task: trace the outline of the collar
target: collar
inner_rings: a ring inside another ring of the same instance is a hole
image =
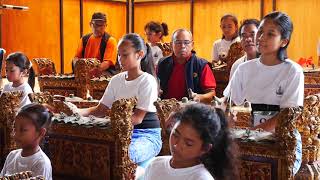
[[[191,53],[187,58],[184,64],[188,62],[192,57],[194,53]],[[177,57],[173,54],[172,56],[174,64],[175,62],[176,64],[177,59],[176,61]]]

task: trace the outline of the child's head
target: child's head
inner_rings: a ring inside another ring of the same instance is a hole
[[[282,61],[283,61],[287,58],[287,54],[286,50],[289,44],[291,36],[293,29],[293,25],[291,20],[289,16],[281,12],[276,11],[269,14],[264,17],[260,25],[258,30],[256,40],[257,38],[257,43],[258,51],[262,54],[260,55],[271,54],[276,54],[278,59]]]
[[[129,33],[122,37],[118,44],[118,54],[121,65],[125,71],[139,67],[140,67],[140,63],[141,59],[145,56],[147,49],[146,51],[146,46],[144,41],[138,34],[134,33]]]
[[[22,149],[32,147],[38,146],[42,138],[45,136],[47,129],[51,123],[52,113],[46,108],[42,105],[34,103],[23,106],[18,113],[15,119],[15,139],[18,146],[22,148]]]
[[[6,59],[6,72],[8,80],[8,81],[13,82],[21,81],[23,77],[24,76],[29,73],[29,78],[28,82],[31,86],[33,90],[34,84],[34,73],[31,62],[29,61],[28,57],[21,52],[16,52],[8,55]]]
[[[223,16],[222,15],[220,22],[220,27],[221,29],[223,34],[222,39],[226,39],[231,40],[235,39],[238,35],[238,20],[236,16],[231,14],[227,14]]]
[[[26,75],[31,66],[31,64],[27,56],[20,52],[16,52],[8,55],[6,61],[6,69],[7,77],[10,82],[16,81],[20,79],[25,75]]]
[[[166,23],[161,23],[161,24],[158,22],[151,21],[147,23],[144,28],[146,36],[147,36],[147,40],[151,43],[155,43],[160,42],[163,36],[167,36],[168,34],[168,27]]]
[[[244,20],[239,29],[239,34],[241,41],[241,43],[242,47],[247,54],[255,54],[257,53],[255,37],[259,27],[260,22],[256,19],[248,19]]]
[[[172,118],[177,121],[170,136],[170,146],[172,157],[172,164],[177,163],[182,164],[186,167],[192,165],[202,162],[208,170],[214,177],[219,178],[235,175],[234,153],[232,151],[232,141],[228,130],[228,126],[223,112],[219,109],[214,109],[211,107],[200,103],[187,106],[180,111],[174,114]]]

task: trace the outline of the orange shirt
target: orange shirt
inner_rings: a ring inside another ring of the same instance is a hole
[[[75,57],[82,58],[96,58],[100,60],[101,62],[104,61],[109,61],[114,65],[116,64],[117,52],[117,43],[115,38],[111,37],[109,39],[107,43],[105,52],[103,60],[100,59],[100,49],[101,38],[103,37],[94,37],[92,34],[89,39],[85,48],[85,52],[84,57],[82,57],[83,43],[81,38]]]

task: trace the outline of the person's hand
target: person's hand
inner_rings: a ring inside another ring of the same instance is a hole
[[[89,77],[91,78],[95,78],[95,77],[99,78],[102,74],[102,72],[100,68],[98,67],[96,67],[92,69],[89,71]]]
[[[201,98],[201,94],[193,93],[192,91],[192,97],[193,101],[198,102],[200,102]]]
[[[158,93],[158,97],[161,97],[162,93],[163,95],[163,90],[161,89],[159,89]]]
[[[189,98],[193,100],[193,101],[200,102],[201,98],[201,95],[193,92],[191,88],[188,89],[188,94]]]

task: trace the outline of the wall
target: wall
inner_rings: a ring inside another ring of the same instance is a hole
[[[26,6],[30,8],[28,11],[2,10],[1,23],[1,46],[6,49],[8,53],[19,51],[25,52],[30,59],[37,57],[43,57],[50,58],[54,61],[57,71],[57,72],[71,73],[71,62],[74,56],[80,40],[81,21],[83,24],[83,33],[86,33],[90,32],[89,22],[91,18],[92,13],[96,11],[102,11],[107,13],[109,26],[107,27],[107,31],[117,39],[126,33],[126,2],[98,0],[63,0],[61,5],[59,0],[3,0],[3,4],[8,4]],[[80,16],[81,8],[81,2],[83,6],[82,10],[83,16]],[[63,69],[61,69],[61,61],[63,61]],[[63,12],[60,13],[60,7]],[[61,13],[63,18],[60,18]],[[59,35],[61,31],[62,36]]]
[[[157,21],[161,23],[163,22],[167,23],[169,30],[169,36],[163,38],[165,42],[169,42],[171,38],[170,36],[175,29],[181,28],[185,28],[190,29],[190,1],[185,1],[181,1],[157,2],[138,2],[134,4],[134,32],[136,32],[143,36],[146,40],[144,29],[145,24],[152,20]]]
[[[60,52],[59,9],[59,1],[45,0],[38,1],[22,0],[3,0],[3,4],[11,4],[27,6],[31,9],[28,11],[4,10],[3,9],[1,25],[2,47],[6,49],[8,54],[17,51],[21,51],[25,53],[30,59],[36,57],[47,57],[52,59],[56,64],[56,68],[60,71]]]
[[[307,0],[303,1],[297,0],[276,0],[276,9],[284,12],[288,14],[291,18],[293,22],[294,28],[290,44],[288,50],[288,54],[290,58],[296,61],[301,57],[308,57],[312,56],[315,64],[318,65],[317,48],[317,44],[320,40],[320,22],[318,18],[319,16],[320,4],[320,0]]]

